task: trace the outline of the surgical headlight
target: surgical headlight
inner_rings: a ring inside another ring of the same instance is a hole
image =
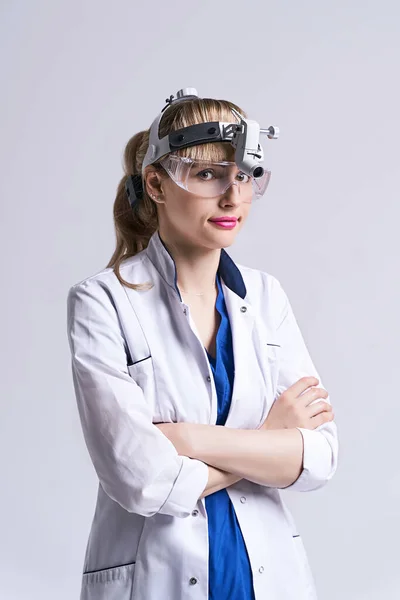
[[[265,191],[272,173],[261,164],[264,158],[263,148],[260,143],[260,134],[266,134],[269,139],[276,139],[279,135],[279,129],[272,125],[262,130],[257,122],[244,117],[232,107],[231,111],[237,120],[233,122],[227,122],[217,121],[200,123],[176,130],[160,139],[158,134],[160,122],[164,112],[170,105],[193,98],[199,98],[195,88],[183,88],[177,92],[177,97],[171,96],[166,100],[167,104],[152,123],[149,136],[149,146],[143,161],[142,170],[142,177],[147,166],[157,162],[161,163],[174,181],[189,192],[197,193],[199,188],[193,176],[195,172],[194,162],[198,168],[201,161],[186,162],[173,158],[178,150],[200,144],[218,142],[230,142],[235,149],[234,162],[224,161],[213,165],[215,178],[206,185],[205,181],[201,182],[202,195],[209,197],[224,193],[229,186],[234,184],[239,185],[239,189],[244,193],[247,188],[245,187],[250,181],[254,196],[259,198]],[[140,175],[129,176],[125,186],[132,207],[143,195],[142,179]],[[249,179],[236,183],[236,174],[232,180],[232,171],[233,167]],[[160,161],[163,156],[166,160]],[[170,159],[164,155],[170,155]]]

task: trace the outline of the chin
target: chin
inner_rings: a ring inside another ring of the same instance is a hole
[[[234,243],[236,235],[237,235],[237,231],[232,230],[229,232],[223,231],[220,235],[217,231],[217,234],[212,236],[212,240],[209,245],[215,249],[228,247]]]

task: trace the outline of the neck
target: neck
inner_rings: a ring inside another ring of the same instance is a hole
[[[186,293],[192,295],[196,293],[201,293],[205,295],[212,295],[217,288],[216,277],[221,253],[221,249],[210,249],[169,240],[164,234],[160,233],[161,238],[175,262],[177,273],[177,287]]]

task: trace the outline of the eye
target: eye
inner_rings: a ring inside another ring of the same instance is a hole
[[[206,169],[202,171],[201,171],[197,174],[197,178],[198,177],[204,181],[210,181],[210,178],[208,178],[204,177],[208,174],[209,174],[213,175],[213,171],[210,169]]]
[[[250,180],[250,176],[249,176],[243,172],[239,172],[237,176],[237,177],[242,178],[238,180],[242,183],[246,183]]]

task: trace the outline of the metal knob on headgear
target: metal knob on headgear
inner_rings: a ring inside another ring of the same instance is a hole
[[[197,90],[196,89],[192,87],[187,87],[189,88],[183,88],[179,90],[178,91],[175,99],[174,100],[174,95],[170,95],[170,97],[165,100],[166,104],[161,111],[162,114],[171,104],[172,104],[183,99],[190,98],[198,98]]]
[[[184,88],[180,89],[177,93],[177,99],[181,99],[185,97],[198,97],[198,94],[196,88],[192,87],[187,87],[189,88]]]
[[[260,129],[260,133],[266,133],[268,138],[271,139],[277,139],[279,136],[279,128],[271,125],[268,129]]]

